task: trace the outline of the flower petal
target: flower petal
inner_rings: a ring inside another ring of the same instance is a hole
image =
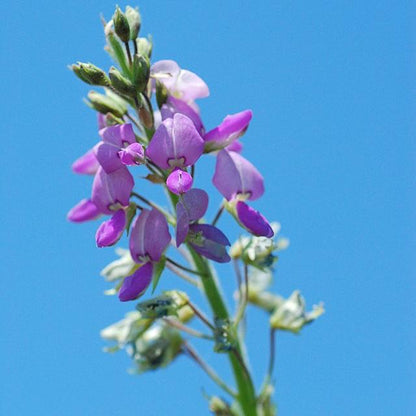
[[[175,92],[185,101],[192,101],[199,98],[203,98],[209,96],[209,89],[207,85],[199,76],[192,72],[187,70],[181,70],[176,80],[175,87]]]
[[[239,194],[247,194],[249,200],[254,200],[259,198],[264,192],[263,177],[259,172],[249,161],[239,154],[235,152],[230,152],[226,150],[222,150],[218,153],[215,173],[213,179],[213,183],[223,196],[229,201]]]
[[[236,211],[239,222],[245,227],[248,231],[257,236],[263,236],[269,238],[273,237],[274,233],[272,228],[268,222],[263,215],[259,212],[250,207],[245,203],[239,200],[236,205]]]
[[[83,199],[75,206],[68,212],[67,217],[71,222],[83,222],[87,221],[92,220],[98,217],[101,213],[97,206],[89,199]]]
[[[175,194],[178,195],[188,192],[192,188],[193,178],[189,173],[178,168],[176,168],[168,177],[166,183],[167,186],[170,191]]]
[[[190,221],[187,209],[185,208],[183,202],[179,201],[176,207],[177,222],[176,229],[176,246],[179,247],[185,240],[189,230],[189,223]]]
[[[92,191],[92,197],[91,199],[102,213],[112,214],[116,205],[119,204],[124,207],[129,206],[130,194],[134,186],[134,179],[126,167],[123,164],[122,167],[113,172],[108,175],[100,166],[94,179]]]
[[[207,224],[192,224],[190,227],[190,233],[189,241],[194,250],[205,257],[214,261],[222,263],[228,262],[230,261],[230,257],[227,252],[225,247],[230,245],[229,241],[225,235],[217,227]]]
[[[105,247],[113,245],[120,239],[124,231],[126,224],[126,214],[124,209],[120,209],[108,220],[103,222],[98,229],[96,233],[96,242],[98,247]]]
[[[189,217],[189,221],[195,221],[201,218],[205,215],[208,207],[208,194],[204,190],[198,189],[192,189],[182,196],[184,204],[188,212]]]
[[[94,153],[94,149],[90,149],[90,150],[76,160],[72,165],[72,169],[75,173],[92,175],[95,174],[98,169],[99,165],[98,161]]]
[[[119,292],[119,299],[124,302],[137,299],[141,295],[142,295],[149,285],[152,279],[153,267],[152,263],[148,262],[142,266],[131,275],[125,278]]]
[[[94,148],[94,153],[97,160],[106,173],[110,174],[124,165],[122,163],[118,154],[119,150],[120,152],[120,147],[101,141]]]
[[[123,149],[118,152],[118,156],[120,157],[120,161],[125,165],[139,165],[144,163],[144,150],[142,145],[136,142],[131,144],[124,149]]]
[[[135,142],[135,136],[132,125],[127,123],[126,124],[117,125],[106,127],[98,132],[102,138],[103,142],[111,144],[120,148]]]
[[[174,167],[184,167],[193,165],[201,155],[204,147],[204,143],[202,138],[197,131],[192,121],[187,116],[178,113],[173,116],[175,117],[164,120],[155,133],[146,151],[147,156],[162,169],[166,169]]]
[[[204,135],[204,139],[209,150],[221,149],[227,146],[233,142],[245,132],[252,118],[252,110],[244,110],[244,111],[231,115],[227,115],[223,120],[221,124]]]
[[[169,232],[167,221],[163,214],[155,209],[150,210],[143,209],[141,213],[136,219],[133,224],[130,235],[130,250],[132,258],[138,263],[144,263],[148,257],[153,261],[159,261],[171,238]]]

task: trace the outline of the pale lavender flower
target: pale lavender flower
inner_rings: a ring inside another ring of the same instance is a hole
[[[179,98],[187,102],[191,102],[199,98],[203,98],[209,96],[209,89],[205,82],[197,75],[190,71],[181,69],[175,61],[169,60],[162,60],[153,64],[151,68],[151,77],[156,80],[157,80],[163,84],[171,95],[177,98]]]

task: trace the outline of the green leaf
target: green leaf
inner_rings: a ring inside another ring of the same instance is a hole
[[[162,273],[165,267],[166,261],[166,257],[162,256],[160,261],[155,264],[153,269],[152,284],[152,294],[153,294],[159,282]]]
[[[119,64],[122,70],[123,74],[129,78],[131,77],[131,73],[129,68],[124,50],[120,43],[116,38],[114,34],[115,33],[110,32],[107,36],[108,41],[111,48],[113,52],[114,57]]]
[[[126,227],[127,235],[128,235],[130,230],[131,224],[135,216],[137,208],[136,204],[134,202],[130,202],[130,203],[126,211]]]

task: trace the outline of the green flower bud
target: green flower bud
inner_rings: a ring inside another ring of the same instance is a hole
[[[160,295],[146,301],[139,303],[136,307],[141,314],[144,318],[154,319],[163,317],[171,315],[178,316],[178,310],[180,309],[188,303],[188,299],[187,295],[183,292],[175,291],[168,291],[161,295]]]
[[[150,59],[152,52],[152,50],[153,46],[151,37],[149,35],[149,38],[143,38],[145,37],[137,38],[136,41],[135,40],[138,53],[139,54],[148,56]]]
[[[305,300],[296,289],[288,299],[284,300],[282,304],[275,310],[270,318],[270,324],[272,328],[290,331],[297,334],[302,328],[305,325],[311,322],[324,313],[324,309],[322,304],[314,305],[312,312],[306,312]]]
[[[133,65],[132,78],[133,83],[139,92],[145,91],[147,84],[149,80],[150,72],[150,61],[148,57],[144,55],[135,54],[133,61]]]
[[[111,81],[111,85],[120,93],[131,97],[136,97],[136,90],[134,86],[130,80],[122,75],[119,70],[112,66],[109,71],[109,76]]]
[[[214,351],[220,353],[225,352],[229,352],[235,345],[235,340],[231,333],[232,329],[229,319],[225,319],[215,318],[214,325],[215,323],[214,338],[215,340]]]
[[[103,114],[111,113],[118,117],[122,117],[127,111],[127,107],[121,104],[121,102],[116,100],[109,96],[101,94],[95,91],[90,91],[88,94],[89,101],[86,103],[97,111]]]
[[[121,41],[127,43],[130,39],[130,29],[128,19],[118,6],[116,8],[115,14],[113,15],[114,29],[117,35],[120,39]]]
[[[83,63],[79,62],[76,64],[74,64],[70,67],[73,71],[80,79],[88,84],[98,86],[107,86],[111,83],[105,72],[91,63]]]
[[[133,8],[127,5],[125,15],[127,19],[130,29],[130,40],[131,40],[135,41],[138,36],[140,30],[141,24],[141,17],[138,8]]]
[[[132,258],[129,250],[120,248],[116,248],[116,254],[121,257],[114,261],[109,264],[99,273],[103,276],[105,280],[111,282],[122,279],[132,273],[132,269],[135,267],[135,263]]]

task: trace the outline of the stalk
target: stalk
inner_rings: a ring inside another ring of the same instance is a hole
[[[237,397],[245,416],[256,416],[256,398],[254,386],[251,378],[243,362],[238,359],[242,356],[241,351],[240,340],[236,336],[236,353],[232,351],[227,354],[231,365],[238,390]],[[229,318],[229,314],[219,289],[218,284],[215,279],[206,260],[197,253],[188,245],[188,247],[196,268],[201,274],[200,278],[206,295],[212,310],[214,316],[223,319]]]

